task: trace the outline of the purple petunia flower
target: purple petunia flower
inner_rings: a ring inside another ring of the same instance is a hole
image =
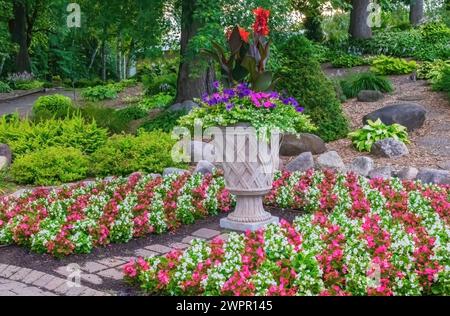
[[[234,107],[234,104],[230,103],[227,103],[226,106],[226,110],[229,111]]]

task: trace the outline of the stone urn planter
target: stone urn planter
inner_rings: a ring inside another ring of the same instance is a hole
[[[263,198],[272,188],[272,184],[274,176],[275,166],[278,166],[278,156],[279,148],[278,133],[272,133],[274,141],[257,139],[255,130],[247,124],[242,123],[231,127],[221,129],[223,134],[223,154],[224,160],[222,164],[224,172],[225,182],[225,186],[232,194],[236,196],[236,206],[233,212],[228,215],[228,217],[221,219],[220,224],[222,228],[241,231],[249,230],[253,231],[272,223],[276,223],[280,220],[264,210],[263,202]]]

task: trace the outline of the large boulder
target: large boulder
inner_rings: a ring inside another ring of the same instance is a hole
[[[9,146],[6,144],[0,144],[0,156],[4,156],[6,158],[8,166],[9,164],[10,166],[12,159],[12,153]]]
[[[405,167],[396,173],[396,175],[397,177],[402,180],[408,180],[412,181],[412,180],[416,179],[417,176],[419,171],[417,168],[411,167]]]
[[[371,158],[363,156],[354,159],[348,167],[348,171],[354,172],[360,175],[367,177],[370,171],[372,171],[374,167],[374,162]]]
[[[345,171],[346,169],[345,165],[342,159],[336,151],[329,151],[318,156],[316,162],[316,167],[323,170],[326,169],[331,169],[337,171]]]
[[[450,185],[450,173],[449,171],[424,168],[425,169],[420,169],[416,179],[422,181],[423,183],[434,184],[446,184]]]
[[[296,157],[295,159],[288,163],[285,169],[290,172],[301,171],[301,172],[314,168],[314,161],[313,156],[311,152],[305,152]]]
[[[408,149],[405,144],[400,141],[396,140],[392,138],[385,138],[387,139],[380,140],[376,142],[372,145],[371,152],[373,155],[382,157],[391,158],[400,157],[409,154]]]
[[[363,90],[359,92],[357,96],[357,100],[361,102],[375,102],[379,100],[383,99],[384,95],[380,91],[374,90]]]
[[[450,159],[449,161],[441,162],[440,162],[437,164],[439,168],[443,169],[444,170],[450,171]]]
[[[327,151],[326,146],[324,141],[319,137],[315,135],[307,133],[303,133],[298,136],[294,134],[285,134],[282,139],[280,147],[280,155],[285,156],[296,156],[302,153],[306,152],[310,152],[314,155],[321,154]]]
[[[163,176],[167,176],[173,174],[181,175],[190,171],[182,169],[176,168],[165,168],[163,171]]]
[[[384,167],[380,167],[376,168],[369,172],[369,173],[368,177],[372,179],[377,178],[386,179],[390,179],[392,175],[392,168],[389,166],[382,166]]]
[[[194,172],[195,173],[200,173],[204,175],[208,174],[212,174],[215,167],[213,164],[208,161],[204,160],[200,160],[202,161],[199,161]]]
[[[200,106],[196,103],[190,100],[188,100],[181,103],[177,103],[170,106],[168,110],[171,111],[179,111],[183,110],[189,112],[194,108],[198,107]]]
[[[417,129],[423,126],[426,116],[426,110],[422,105],[415,103],[408,102],[404,102],[390,105],[377,110],[366,115],[363,119],[363,124],[367,124],[367,120],[377,121],[375,120],[380,119],[384,124],[389,125],[397,123],[406,127],[410,131]]]

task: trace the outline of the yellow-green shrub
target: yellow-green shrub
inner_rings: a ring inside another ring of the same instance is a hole
[[[115,135],[108,139],[108,141],[91,156],[92,168],[92,173],[97,176],[118,175],[128,175],[133,172],[140,171],[150,173],[154,172],[161,173],[165,167],[183,167],[183,164],[174,163],[171,157],[171,150],[176,141],[171,139],[171,135],[160,131],[155,131],[151,132],[141,132],[138,136],[128,135]]]
[[[15,160],[11,168],[11,175],[16,182],[22,184],[49,185],[57,185],[57,184],[80,180],[86,177],[88,170],[88,160],[79,149],[58,147],[49,147],[21,156]]]

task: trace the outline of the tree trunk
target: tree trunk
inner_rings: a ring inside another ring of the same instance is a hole
[[[197,0],[183,0],[182,5],[182,25],[180,47],[181,60],[179,69],[176,101],[181,102],[195,98],[201,97],[205,93],[212,93],[213,89],[213,82],[215,79],[214,69],[209,61],[207,65],[204,64],[205,61],[198,57],[194,57],[188,56],[188,49],[189,42],[196,34],[200,26],[198,22],[194,20],[195,9]]]
[[[102,45],[102,80],[105,81],[106,81],[107,77],[106,68],[106,40],[103,40]]]
[[[409,16],[410,22],[413,26],[417,26],[418,25],[422,22],[424,15],[424,1],[422,0],[411,0],[410,5],[410,11]]]
[[[367,10],[370,0],[352,0],[352,8],[350,22],[349,32],[351,37],[355,39],[368,39],[372,37],[372,31],[370,26],[368,22],[369,13]]]
[[[27,34],[27,12],[26,7],[23,1],[19,1],[15,0],[13,4],[13,14],[14,18],[10,22],[10,32],[14,43],[18,44],[19,50],[15,62],[15,67],[17,72],[27,72],[31,73],[31,62],[28,50],[28,42],[29,42]]]

